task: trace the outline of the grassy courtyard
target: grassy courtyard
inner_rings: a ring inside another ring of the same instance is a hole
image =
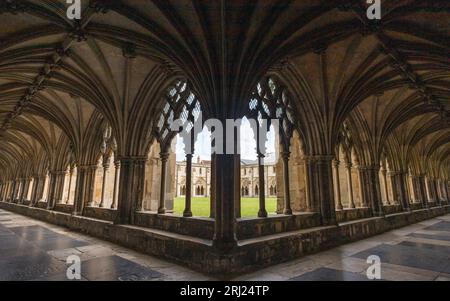
[[[210,198],[192,198],[192,211],[194,216],[201,217],[210,217]],[[256,217],[259,209],[259,198],[241,198],[241,213],[242,217]],[[185,207],[185,197],[177,198],[176,197],[174,207],[176,215],[182,215]],[[276,198],[266,198],[266,209],[270,215],[276,212]]]

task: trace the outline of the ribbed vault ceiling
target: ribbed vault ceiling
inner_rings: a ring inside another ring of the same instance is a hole
[[[74,22],[67,19],[65,0],[4,0],[0,5],[0,168],[9,170],[18,165],[35,172],[42,167],[26,165],[32,159],[57,169],[68,163],[67,155],[72,148],[78,164],[91,164],[98,157],[98,139],[106,123],[112,126],[120,156],[142,155],[152,139],[150,129],[161,107],[161,92],[178,77],[186,78],[195,91],[207,116],[219,118],[242,116],[253,87],[267,73],[277,76],[290,90],[298,117],[298,130],[304,140],[309,154],[332,154],[336,146],[343,123],[350,119],[359,138],[360,153],[369,164],[381,160],[385,144],[393,141],[407,147],[406,156],[420,153],[448,167],[450,102],[450,2],[445,0],[425,1],[418,0],[382,1],[383,17],[381,21],[369,21],[365,16],[365,1],[285,0],[210,0],[145,0],[83,1],[82,21]]]

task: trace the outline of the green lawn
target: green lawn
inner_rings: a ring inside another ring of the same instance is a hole
[[[192,198],[192,211],[194,216],[201,217],[210,217],[210,198]],[[256,217],[259,209],[259,198],[241,198],[241,213],[242,217]],[[174,210],[176,215],[182,215],[185,207],[185,197],[175,198]],[[276,198],[266,198],[266,209],[269,214],[276,214]]]

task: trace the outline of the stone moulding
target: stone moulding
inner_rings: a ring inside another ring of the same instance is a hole
[[[355,241],[435,217],[450,213],[450,205],[388,215],[384,217],[369,218],[341,223],[337,226],[317,227],[274,234],[261,237],[239,240],[238,246],[229,253],[222,253],[213,247],[211,240],[154,229],[128,225],[115,225],[111,222],[80,216],[75,216],[60,212],[52,211],[15,204],[0,202],[0,208],[9,211],[54,224],[100,238],[142,252],[167,259],[199,271],[221,277],[225,279],[232,276],[290,260],[309,254],[321,251],[347,243]]]

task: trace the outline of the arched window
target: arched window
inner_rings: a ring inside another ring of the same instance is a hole
[[[169,87],[163,97],[164,102],[160,117],[153,129],[154,136],[160,147],[160,158],[161,166],[153,165],[152,168],[156,167],[161,169],[160,176],[152,178],[159,181],[160,184],[157,208],[159,214],[164,214],[166,211],[167,188],[177,186],[172,184],[173,178],[170,173],[174,171],[167,170],[173,164],[168,164],[169,161],[175,159],[170,154],[174,138],[181,133],[189,140],[184,142],[195,142],[195,138],[193,128],[201,113],[201,107],[198,100],[191,90],[190,86],[186,80],[177,80],[174,84]],[[191,207],[191,198],[192,174],[195,174],[195,168],[192,173],[192,156],[194,147],[193,143],[185,151],[191,155],[186,157],[186,167],[185,202],[183,215],[187,217],[192,216]],[[178,125],[179,129],[173,129],[174,121],[179,121]],[[149,196],[150,201],[156,199]],[[148,175],[153,174],[149,170]],[[171,210],[175,208],[167,208]]]

